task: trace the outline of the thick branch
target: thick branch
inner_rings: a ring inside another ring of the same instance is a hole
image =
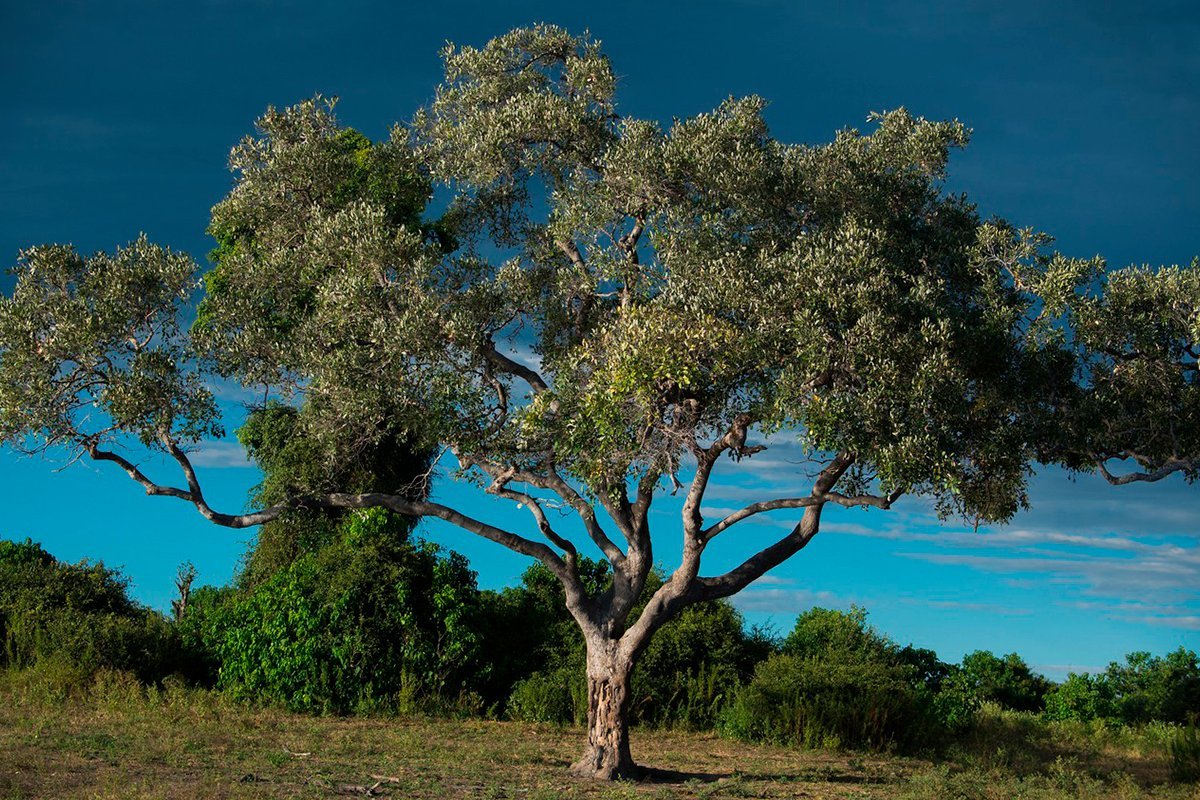
[[[707,448],[696,453],[697,467],[682,512],[685,540],[693,540],[702,544],[707,540],[700,528],[703,522],[700,511],[703,498],[710,480],[712,471],[719,456],[727,450],[736,454],[739,459],[743,455],[752,455],[766,448],[762,446],[747,448],[745,444],[749,429],[754,420],[749,414],[738,414],[725,434],[716,440]],[[695,553],[698,560],[699,551]]]
[[[697,577],[687,589],[688,601],[695,602],[731,596],[805,547],[818,532],[821,513],[826,502],[834,502],[844,505],[874,505],[886,508],[900,493],[894,492],[886,498],[870,496],[851,498],[832,492],[832,488],[854,462],[853,454],[839,453],[818,475],[811,492],[811,502],[805,506],[805,511],[800,521],[787,536],[749,558],[733,570],[715,577]]]
[[[94,460],[114,462],[143,487],[149,495],[174,497],[192,503],[204,517],[221,526],[240,529],[270,522],[290,509],[362,509],[382,507],[404,515],[422,517],[435,517],[520,553],[540,560],[566,583],[573,577],[563,559],[548,546],[475,519],[447,506],[427,501],[413,501],[397,495],[378,493],[353,494],[338,493],[294,499],[262,510],[240,515],[232,515],[215,512],[205,501],[193,468],[185,453],[172,442],[168,449],[184,471],[192,490],[188,491],[155,483],[123,456],[90,445],[87,452]]]
[[[483,354],[493,366],[501,371],[524,379],[536,393],[548,391],[548,386],[540,375],[534,370],[499,352],[494,342],[487,341],[483,349]]]
[[[824,502],[808,506],[801,520],[787,536],[761,551],[730,571],[715,577],[698,577],[688,589],[688,599],[692,602],[720,599],[737,593],[748,585],[804,548],[819,530],[819,521]]]
[[[1104,460],[1097,460],[1097,468],[1101,475],[1112,485],[1125,485],[1136,482],[1156,482],[1176,472],[1196,470],[1200,469],[1200,459],[1192,459],[1170,458],[1157,468],[1152,470],[1115,475],[1109,471]]]

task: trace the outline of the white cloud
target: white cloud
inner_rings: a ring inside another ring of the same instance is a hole
[[[217,468],[250,468],[254,467],[253,463],[247,458],[245,452],[241,446],[234,442],[209,440],[200,443],[194,450],[189,453],[189,458],[193,465],[198,467]]]
[[[805,589],[772,588],[760,589],[753,585],[731,598],[735,607],[742,612],[749,612],[793,615],[801,613],[815,606],[842,608],[848,608],[850,603],[827,591],[816,591]]]

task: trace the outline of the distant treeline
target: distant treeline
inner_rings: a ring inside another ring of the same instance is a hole
[[[33,542],[0,541],[0,631],[3,665],[11,670],[54,668],[83,682],[102,669],[131,672],[146,684],[183,680],[247,702],[317,713],[426,713],[578,724],[586,717],[583,640],[566,611],[559,582],[539,565],[526,570],[519,585],[499,592],[480,591],[466,558],[410,536],[410,523],[378,510],[351,513],[334,522],[296,520],[264,532],[232,587],[191,587],[191,573],[181,572],[181,594],[170,617],[131,601],[124,577],[98,563],[64,564]],[[747,626],[732,605],[719,601],[693,607],[658,633],[634,673],[633,720],[644,725],[713,729],[742,738],[800,745],[907,749],[949,739],[969,729],[984,703],[1059,720],[1186,723],[1200,712],[1200,665],[1194,652],[1181,648],[1162,657],[1135,652],[1096,675],[1073,675],[1057,684],[1033,672],[1017,654],[970,653],[958,664],[943,663],[932,650],[898,645],[868,626],[864,609],[806,611],[784,638]],[[580,568],[593,590],[611,579],[605,563],[587,561]],[[662,580],[655,576],[646,588],[646,598]]]

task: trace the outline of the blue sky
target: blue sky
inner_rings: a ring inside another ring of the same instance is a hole
[[[989,3],[611,2],[603,4],[526,3],[203,2],[21,3],[0,1],[0,71],[7,87],[0,120],[0,255],[12,264],[20,247],[67,241],[86,251],[122,245],[140,233],[203,258],[208,210],[230,186],[226,153],[268,104],[289,104],[317,92],[341,96],[341,119],[376,139],[430,98],[439,75],[438,49],[446,40],[477,45],[515,26],[546,20],[602,39],[620,77],[620,108],[627,114],[665,120],[709,110],[729,95],[761,94],[774,135],[788,141],[825,142],[840,127],[863,124],[868,112],[903,106],[926,117],[959,118],[976,130],[971,146],[952,160],[950,190],[968,192],[984,212],[1049,232],[1070,256],[1105,255],[1112,264],[1186,262],[1200,252],[1200,12],[1193,3]],[[1175,481],[1114,489],[1095,477],[1045,471],[1034,479],[1031,510],[1007,526],[975,531],[939,523],[921,502],[906,499],[888,513],[838,510],[808,549],[737,598],[750,620],[788,628],[797,612],[813,605],[865,604],[879,629],[954,659],[975,648],[1019,652],[1050,675],[1098,667],[1135,649],[1200,648],[1200,489]],[[147,497],[117,470],[84,463],[69,467],[0,451],[0,537],[33,537],[63,559],[94,558],[125,567],[138,597],[161,608],[170,600],[175,566],[190,558],[208,583],[228,581],[251,534],[212,527],[181,502]],[[804,477],[795,448],[782,441],[754,460],[748,475],[721,477],[707,506],[710,512],[795,486]],[[200,454],[207,493],[217,507],[239,510],[256,476],[232,445],[216,442]],[[498,546],[431,524],[426,535],[467,553],[488,588],[511,582],[526,562]],[[712,572],[765,543],[789,522],[781,517],[729,533],[710,556]],[[443,481],[436,496],[520,526],[526,518]],[[669,568],[674,550],[672,500],[656,510],[658,551]],[[236,392],[228,394],[231,423],[237,422]]]

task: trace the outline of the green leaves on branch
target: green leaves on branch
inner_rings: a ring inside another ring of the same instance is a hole
[[[12,298],[0,298],[0,441],[37,450],[60,444],[75,448],[102,445],[125,434],[135,435],[150,447],[160,447],[165,436],[184,443],[222,434],[213,398],[192,363],[192,354],[179,329],[179,317],[196,287],[195,266],[189,257],[152,244],[143,237],[113,253],[82,256],[69,246],[42,246],[24,251],[16,268],[17,285]],[[83,428],[90,406],[98,409],[106,416],[104,425]]]
[[[1197,357],[1200,309],[1200,266],[1106,271],[1102,261],[1070,259],[1049,251],[1049,237],[980,216],[972,203],[943,189],[951,153],[970,139],[960,121],[926,121],[901,109],[871,116],[865,130],[845,129],[824,146],[782,143],[770,133],[760,97],[730,98],[710,113],[661,124],[619,115],[613,70],[596,41],[549,25],[514,31],[479,48],[447,46],[444,82],[412,123],[378,144],[337,122],[333,101],[319,97],[265,114],[230,156],[236,185],[212,211],[213,263],[191,335],[205,367],[243,383],[303,397],[294,422],[319,460],[367,464],[389,437],[407,437],[418,447],[448,446],[476,465],[574,480],[593,496],[634,476],[667,473],[747,420],[753,437],[787,428],[822,463],[838,452],[853,455],[853,488],[882,496],[898,491],[929,495],[943,512],[1003,521],[1024,504],[1029,465],[1039,462],[1089,470],[1118,458],[1141,471],[1120,480],[1155,479],[1176,470],[1196,478],[1200,440]],[[141,241],[112,256],[79,257],[68,248],[37,248],[23,256],[16,295],[0,307],[0,436],[81,445],[118,432],[194,440],[217,430],[211,401],[191,366],[175,320],[193,285],[191,262]],[[94,401],[114,420],[111,430],[79,429],[81,410]],[[447,187],[448,210],[435,222],[427,211],[435,182]]]

